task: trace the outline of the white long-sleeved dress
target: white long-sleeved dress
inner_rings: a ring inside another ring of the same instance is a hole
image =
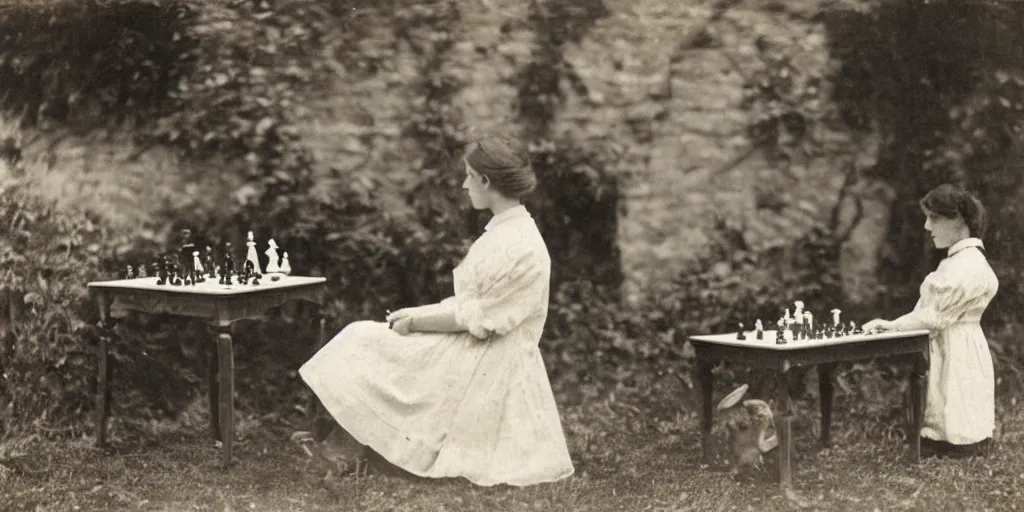
[[[503,484],[522,486],[561,480],[574,473],[556,404],[538,345],[548,311],[551,261],[544,242],[529,212],[519,205],[494,217],[454,271],[454,296],[432,307],[450,308],[469,332],[456,334],[414,333],[399,336],[383,322],[361,321],[349,324],[302,366],[299,373],[338,423],[361,443],[372,448],[391,463],[415,475],[426,477],[463,477],[480,486]]]
[[[998,290],[998,280],[982,251],[984,245],[978,238],[966,238],[948,248],[948,257],[941,262],[936,270],[927,276],[920,288],[920,298],[912,314],[930,329],[930,364],[924,424],[921,434],[926,438],[960,445],[976,443],[992,436],[994,431],[995,387],[993,364],[987,340],[980,324],[981,317]]]

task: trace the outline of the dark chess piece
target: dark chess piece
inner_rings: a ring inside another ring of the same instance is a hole
[[[745,339],[744,332],[744,325],[741,321],[738,325],[737,340],[743,340]]]
[[[158,276],[157,285],[163,285],[167,284],[168,280],[168,268],[165,261],[158,263],[153,263],[153,267],[154,273]]]
[[[217,266],[215,260],[213,250],[210,246],[206,246],[205,251],[205,258],[204,263],[208,278],[212,280],[218,276],[217,270]]]
[[[135,279],[136,277],[135,272],[133,266],[129,265],[128,265],[126,270],[125,279]]]
[[[238,275],[238,283],[244,285],[248,284],[251,273],[251,269],[248,260],[243,265],[241,270]]]
[[[178,286],[182,285],[181,272],[181,268],[179,263],[172,257],[168,256],[166,263],[169,268],[170,284],[174,286]]]
[[[222,265],[221,282],[220,284],[228,285],[232,285],[232,275],[235,274],[235,266],[232,254],[232,247],[230,242],[224,243],[224,252]]]
[[[181,236],[182,240],[179,250],[178,258],[181,268],[183,284],[188,285],[196,284],[196,270],[193,264],[193,253],[195,246],[192,240],[192,233],[190,229],[181,229]]]

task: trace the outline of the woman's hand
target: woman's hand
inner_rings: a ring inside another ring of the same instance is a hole
[[[389,321],[389,325],[390,329],[401,335],[406,335],[412,332],[412,326],[413,316],[402,316]]]
[[[862,330],[866,333],[894,330],[894,322],[892,321],[876,318],[866,323],[862,326]]]

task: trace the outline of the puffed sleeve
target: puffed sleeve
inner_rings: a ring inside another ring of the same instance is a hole
[[[546,260],[540,255],[528,248],[512,249],[507,248],[498,250],[484,258],[474,277],[476,284],[474,293],[456,294],[451,302],[454,306],[456,321],[465,326],[475,338],[486,339],[493,335],[505,335],[543,308],[546,298],[549,276]]]
[[[979,285],[978,280],[972,280],[969,275],[960,274],[953,272],[934,272],[925,279],[920,288],[920,297],[913,313],[931,330],[942,330],[957,322],[971,306],[973,302],[984,294],[984,287]]]

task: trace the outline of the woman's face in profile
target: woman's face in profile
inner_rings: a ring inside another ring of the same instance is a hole
[[[961,218],[949,218],[941,216],[927,210],[925,210],[926,220],[924,228],[930,235],[934,244],[937,249],[944,249],[949,247],[958,241],[962,238],[966,226]]]
[[[467,190],[469,196],[473,207],[476,209],[484,209],[488,207],[487,194],[487,189],[484,181],[484,177],[475,170],[467,163],[465,163],[466,178],[463,183],[463,189]]]

